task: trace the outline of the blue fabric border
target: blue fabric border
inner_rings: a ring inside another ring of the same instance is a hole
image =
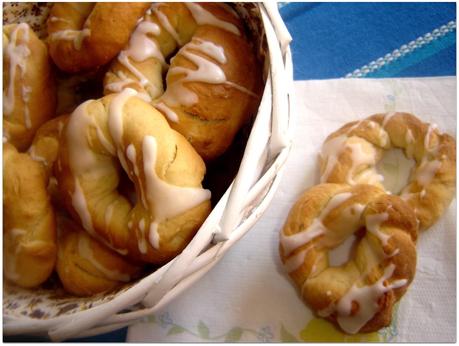
[[[280,7],[280,12],[293,38],[292,47],[294,66],[294,76],[295,80],[339,78],[389,53],[403,45],[449,22],[456,20],[456,4],[452,2],[446,3],[303,3],[283,3]],[[418,61],[405,71],[410,75],[423,76],[456,75],[456,53],[451,50],[441,50],[442,54],[430,55],[424,65]],[[402,74],[393,74],[393,76],[402,76]]]

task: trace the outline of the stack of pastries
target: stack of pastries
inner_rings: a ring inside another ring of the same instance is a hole
[[[55,271],[65,290],[77,296],[88,296],[114,289],[143,275],[146,267],[163,265],[182,251],[211,211],[211,192],[203,187],[206,165],[227,151],[238,132],[254,114],[260,101],[263,82],[259,63],[242,20],[229,4],[219,3],[54,3],[47,19],[47,37],[42,41],[26,23],[6,25],[3,30],[3,212],[4,276],[8,282],[26,288],[41,286]],[[95,97],[70,106],[66,114],[60,114],[61,90],[66,81],[91,78],[97,92]]]

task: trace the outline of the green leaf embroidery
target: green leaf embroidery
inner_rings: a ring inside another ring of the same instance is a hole
[[[171,335],[179,334],[184,332],[185,330],[186,329],[182,327],[177,325],[174,325],[174,326],[170,328],[167,334],[168,336]]]
[[[240,340],[243,332],[242,328],[238,327],[234,327],[226,334],[225,338],[225,342],[235,342]]]
[[[154,314],[152,315],[151,315],[147,317],[147,321],[150,323],[156,323],[156,319]]]
[[[208,339],[209,337],[209,330],[206,324],[200,320],[197,329],[198,327],[198,332],[200,337],[204,339]]]
[[[283,325],[282,323],[281,326],[281,341],[284,342],[298,342],[298,341],[291,333],[287,331]]]

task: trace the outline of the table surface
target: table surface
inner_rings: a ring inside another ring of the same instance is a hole
[[[293,38],[292,47],[295,80],[326,79],[348,77],[367,77],[371,78],[400,77],[456,76],[456,3],[295,3],[282,2],[278,4],[282,16]],[[100,342],[120,342],[126,340],[127,328],[115,332],[88,338],[76,339],[73,341]],[[18,337],[5,337],[3,341],[34,341],[38,338]]]

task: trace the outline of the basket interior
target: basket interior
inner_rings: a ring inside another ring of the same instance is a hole
[[[138,283],[140,279],[126,284],[114,291],[83,298],[74,296],[65,292],[55,272],[41,287],[32,289],[20,288],[5,281],[3,287],[3,317],[13,319],[30,318],[43,320],[71,314],[92,308],[110,301]],[[204,187],[212,191],[212,205],[215,206],[230,185],[237,173],[253,123],[254,119],[242,128],[236,136],[230,148],[221,156],[207,165],[207,173],[203,182]],[[38,35],[42,39],[46,38],[46,22],[52,3],[3,3],[3,24],[27,22]],[[75,104],[71,105],[58,105],[58,110],[66,111],[68,107],[72,107],[84,100],[101,97],[103,70],[98,73],[72,78],[58,74],[57,79],[60,88],[75,95],[72,99]],[[263,79],[266,80],[269,65],[266,57],[267,47],[259,9],[256,4],[248,3],[237,3],[232,6],[246,22],[248,33],[251,37],[258,56],[264,67]],[[139,307],[133,306],[125,310],[132,311]],[[150,268],[145,274],[153,273],[154,269]]]

